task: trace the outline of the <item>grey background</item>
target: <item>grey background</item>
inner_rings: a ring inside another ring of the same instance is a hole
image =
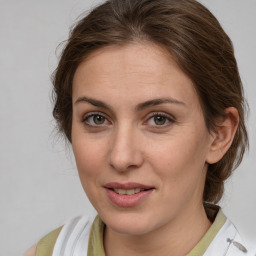
[[[93,210],[85,196],[80,184],[71,150],[54,132],[54,123],[51,113],[52,107],[50,101],[51,90],[50,75],[56,66],[57,60],[55,52],[56,46],[67,37],[69,29],[80,13],[100,2],[89,0],[48,0],[44,1],[22,0],[0,0],[0,100],[0,246],[0,256],[7,256],[21,255],[26,249],[36,242],[45,234],[71,217],[83,214],[93,215]],[[250,241],[256,241],[256,223],[255,219],[256,205],[256,174],[254,161],[256,156],[256,105],[255,101],[256,91],[256,71],[255,67],[256,53],[256,0],[203,0],[202,2],[215,14],[233,41],[241,75],[251,110],[248,123],[251,146],[250,152],[245,158],[243,163],[227,183],[226,192],[221,204],[225,212],[236,225],[242,234]]]

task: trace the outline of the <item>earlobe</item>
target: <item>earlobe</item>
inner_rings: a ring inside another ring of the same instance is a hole
[[[213,164],[219,161],[225,154],[228,150],[232,144],[234,137],[236,133],[239,122],[239,115],[237,109],[233,107],[230,107],[225,110],[226,116],[220,120],[218,124],[217,123],[216,131],[212,134],[212,139],[209,150],[207,155],[206,162],[210,164]]]

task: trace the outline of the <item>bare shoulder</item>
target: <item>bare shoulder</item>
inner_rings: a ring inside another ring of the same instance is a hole
[[[27,251],[22,255],[24,256],[36,256],[36,252],[37,244],[36,244],[33,246]]]

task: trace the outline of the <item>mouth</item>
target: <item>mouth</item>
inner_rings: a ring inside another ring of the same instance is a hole
[[[109,183],[104,186],[104,187],[111,202],[118,206],[123,207],[131,207],[137,205],[141,202],[148,198],[151,193],[155,188],[150,186],[145,185],[136,183],[123,183],[125,184],[117,183]]]
[[[104,187],[113,191],[118,194],[123,195],[131,195],[139,193],[143,191],[149,190],[155,188],[147,185],[146,185],[138,183],[131,182],[127,183],[121,183],[113,182],[111,183],[107,183]]]
[[[120,195],[133,195],[141,192],[147,190],[145,189],[136,188],[134,189],[119,189],[113,188],[115,189],[110,189],[112,190],[116,193]]]

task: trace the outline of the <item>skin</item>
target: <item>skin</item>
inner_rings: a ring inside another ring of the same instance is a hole
[[[23,256],[35,256],[36,255],[36,251],[37,245],[32,246],[29,250],[27,250]]]
[[[237,125],[238,119],[236,110],[232,108],[227,110],[227,119],[221,120],[219,130],[214,134],[209,132],[206,127],[200,103],[192,82],[182,71],[173,60],[171,56],[158,46],[151,44],[134,43],[126,46],[112,46],[96,51],[78,66],[73,82],[73,96],[72,145],[82,186],[91,202],[106,225],[104,236],[104,245],[107,256],[124,255],[185,255],[195,246],[209,228],[211,224],[207,217],[203,207],[202,200],[204,185],[208,164],[218,161],[228,149],[232,141]],[[147,198],[137,205],[132,207],[119,207],[112,203],[107,196],[104,185],[109,182],[135,182],[147,185],[154,188],[152,192]],[[165,99],[163,103],[152,105],[143,103],[158,99]]]

